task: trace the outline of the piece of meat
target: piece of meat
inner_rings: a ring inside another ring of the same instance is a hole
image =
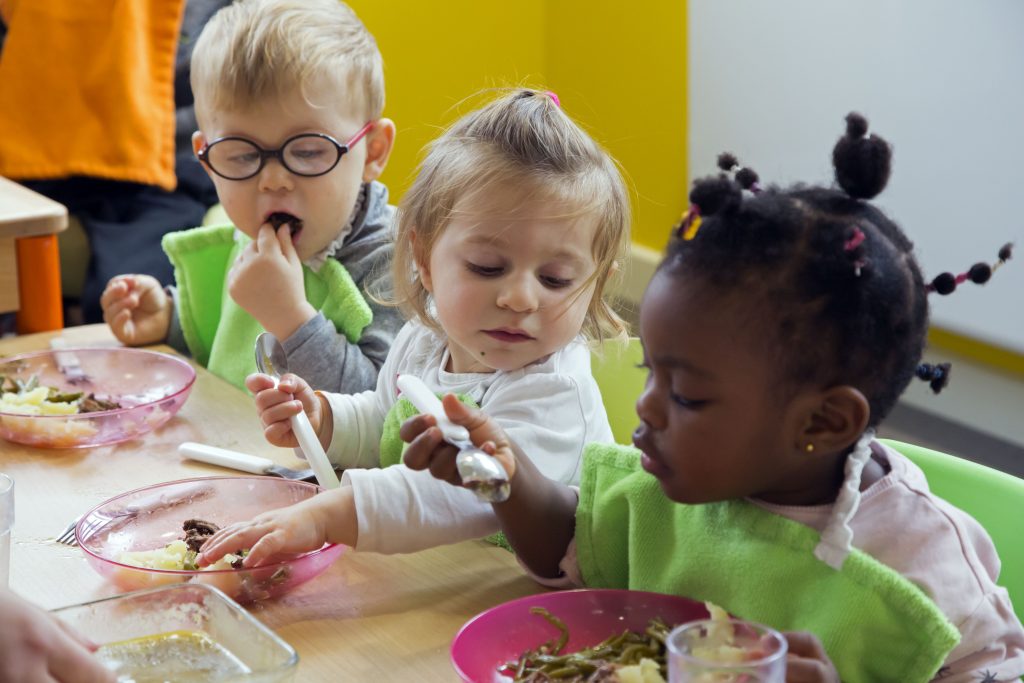
[[[196,519],[188,519],[183,524],[183,529],[185,532],[184,540],[189,549],[198,553],[205,542],[207,540],[221,528],[212,522]]]

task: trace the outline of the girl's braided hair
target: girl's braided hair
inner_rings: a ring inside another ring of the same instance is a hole
[[[715,294],[732,296],[745,307],[752,330],[775,351],[778,388],[782,393],[809,385],[833,386],[843,384],[856,387],[866,396],[871,408],[870,427],[880,423],[913,377],[920,376],[938,393],[949,379],[949,365],[920,364],[928,326],[927,294],[937,285],[926,284],[913,253],[913,244],[894,222],[868,201],[884,190],[890,175],[892,149],[884,139],[869,133],[866,118],[853,112],[846,117],[847,129],[832,151],[838,188],[798,185],[788,188],[761,188],[756,173],[740,166],[731,153],[719,157],[720,174],[696,181],[690,194],[691,208],[675,231],[660,269],[703,281]],[[1010,255],[1009,244],[1000,251],[999,267]],[[981,263],[972,269],[979,274],[988,267]]]

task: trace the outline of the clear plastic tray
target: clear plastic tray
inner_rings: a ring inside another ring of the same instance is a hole
[[[213,673],[200,677],[194,671],[187,676],[188,683],[225,682],[268,683],[293,680],[299,657],[293,648],[218,589],[204,584],[177,584],[117,596],[53,610],[57,617],[101,646],[128,641],[139,641],[154,649],[153,660],[159,660],[163,654],[159,651],[167,641],[166,637],[148,638],[177,631],[203,636],[231,656],[243,672]],[[118,668],[120,682],[177,680],[181,674],[165,675],[162,664],[150,668],[127,671]],[[172,666],[181,666],[181,659],[175,656]]]

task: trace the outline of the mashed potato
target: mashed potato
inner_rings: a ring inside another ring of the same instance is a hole
[[[176,540],[162,548],[145,551],[131,551],[122,553],[116,558],[118,562],[128,565],[145,568],[167,570],[194,570],[199,569],[195,564],[196,553],[190,551],[184,540]],[[241,555],[231,554],[226,554],[217,562],[201,569],[205,570],[232,569],[231,563],[241,559]]]

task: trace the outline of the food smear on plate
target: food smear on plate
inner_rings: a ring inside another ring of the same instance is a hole
[[[95,654],[106,666],[118,674],[118,683],[163,683],[167,681],[187,681],[191,683],[209,683],[228,680],[251,673],[251,669],[232,653],[205,633],[193,631],[173,631],[103,645],[99,647]]]
[[[203,571],[211,570],[240,569],[244,558],[248,553],[247,549],[240,550],[235,553],[226,554],[218,561],[201,569],[195,561],[205,541],[219,530],[219,526],[211,522],[195,519],[187,519],[183,524],[184,537],[171,542],[163,547],[150,550],[122,552],[116,559],[123,564],[149,569]]]
[[[0,376],[0,413],[31,416],[42,415],[70,415],[119,409],[122,407],[118,402],[99,397],[95,393],[73,392],[65,392],[55,387],[38,385],[38,378],[34,375],[26,381]]]

